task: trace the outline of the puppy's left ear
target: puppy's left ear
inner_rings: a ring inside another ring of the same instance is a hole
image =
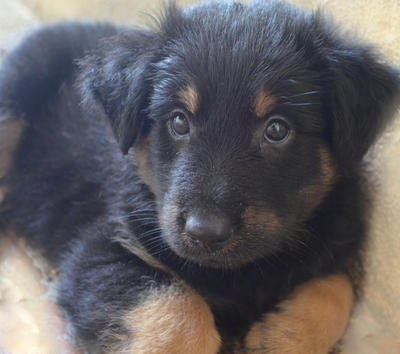
[[[114,133],[123,153],[127,153],[129,149],[149,128],[150,122],[146,115],[146,110],[151,91],[152,77],[152,62],[156,60],[156,54],[159,40],[155,32],[141,30],[132,30],[107,39],[99,50],[79,62],[81,68],[80,87],[84,103],[88,109],[102,110],[110,121]]]
[[[356,167],[395,112],[400,103],[400,71],[383,64],[375,55],[371,49],[357,44],[353,45],[348,44],[344,45],[341,41],[336,47],[330,51],[328,58],[333,75],[333,89],[331,95],[331,102],[328,113],[331,117],[332,143],[339,161],[344,168],[344,173]]]

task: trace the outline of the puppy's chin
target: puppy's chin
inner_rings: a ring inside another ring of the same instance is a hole
[[[244,263],[239,261],[239,257],[235,257],[232,253],[232,247],[231,243],[227,243],[223,248],[214,251],[200,244],[193,241],[184,234],[174,234],[174,236],[165,234],[166,240],[165,240],[172,250],[175,253],[182,258],[202,266],[214,268],[236,268]]]
[[[277,245],[270,245],[270,247],[249,247],[245,243],[241,242],[234,238],[226,243],[222,248],[214,251],[197,243],[192,241],[183,233],[167,231],[166,229],[163,233],[164,240],[173,252],[183,259],[201,266],[217,269],[236,269],[238,268],[254,262],[270,255],[277,251]]]
[[[231,269],[239,267],[244,264],[242,262],[238,262],[238,259],[229,254],[229,252],[225,252],[222,250],[212,252],[208,252],[203,250],[199,246],[195,246],[191,247],[173,244],[170,244],[171,249],[179,256],[184,259],[197,264],[201,266],[219,269]]]

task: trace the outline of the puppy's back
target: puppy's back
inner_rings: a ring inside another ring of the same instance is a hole
[[[61,84],[65,80],[73,73],[77,66],[76,61],[98,45],[101,38],[112,36],[117,32],[117,28],[107,24],[96,24],[71,22],[59,24],[41,28],[27,38],[13,51],[7,56],[0,70],[0,112],[11,111],[18,114],[36,113],[57,91]]]
[[[114,159],[116,165],[121,163],[116,153],[118,146],[113,144],[113,137],[107,120],[98,115],[84,114],[80,103],[81,99],[74,83],[74,79],[79,69],[77,61],[100,45],[101,39],[117,34],[118,28],[105,24],[71,23],[63,23],[40,29],[27,38],[13,51],[8,55],[0,68],[0,227],[17,226],[19,232],[30,237],[35,244],[56,257],[67,240],[72,239],[78,228],[98,217],[105,209],[105,196],[99,192],[106,189],[101,185],[107,184],[103,176],[110,176]],[[63,225],[62,229],[55,227]]]

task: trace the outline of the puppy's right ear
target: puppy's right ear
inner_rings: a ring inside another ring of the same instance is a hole
[[[151,90],[151,63],[156,60],[156,53],[159,41],[155,33],[139,30],[133,30],[107,39],[99,50],[80,61],[81,71],[80,85],[84,103],[90,106],[103,109],[110,120],[114,133],[123,153],[127,153],[129,149],[149,128],[150,121],[146,117],[145,111],[147,107]]]

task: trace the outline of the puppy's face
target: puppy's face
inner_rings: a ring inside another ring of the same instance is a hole
[[[171,6],[157,31],[133,31],[109,42],[101,53],[88,58],[84,63],[83,95],[90,102],[99,101],[111,121],[122,149],[125,153],[131,146],[138,173],[153,192],[157,202],[163,241],[181,257],[205,266],[233,268],[252,261],[273,255],[286,248],[292,250],[308,248],[304,223],[317,213],[323,200],[340,178],[354,175],[361,159],[393,112],[400,89],[398,72],[378,61],[370,49],[340,37],[319,13],[307,14],[282,2],[256,1],[248,4],[230,3],[210,3],[182,11]]]
[[[233,18],[221,24],[195,23],[201,16],[194,13],[185,32],[174,36],[164,50],[166,56],[156,64],[149,113],[152,124],[151,133],[136,147],[136,159],[141,176],[154,193],[159,204],[159,218],[165,241],[178,255],[206,266],[233,267],[273,254],[288,242],[300,242],[294,236],[303,221],[310,216],[329,190],[335,178],[335,165],[326,136],[326,119],[324,115],[323,89],[319,72],[312,68],[313,59],[292,45],[288,45],[283,38],[276,38],[276,33],[252,21],[250,16],[241,22]]]

